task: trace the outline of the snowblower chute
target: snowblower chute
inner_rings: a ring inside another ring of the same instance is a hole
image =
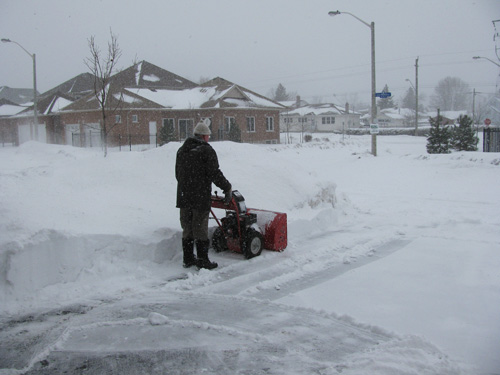
[[[263,248],[275,251],[283,251],[287,246],[287,214],[259,209],[247,208],[243,197],[240,192],[234,189],[230,203],[225,204],[223,197],[216,195],[212,195],[211,206],[211,212],[213,217],[217,222],[218,226],[215,230],[212,237],[212,247],[218,252],[229,250],[243,254],[248,259],[260,255]],[[224,209],[227,215],[219,220],[214,213],[213,208]]]

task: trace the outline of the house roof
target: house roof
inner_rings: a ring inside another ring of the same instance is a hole
[[[409,116],[414,116],[414,112],[410,109],[399,109],[387,108],[379,111],[378,116],[383,115],[384,115],[392,119],[398,120],[402,120]]]
[[[324,103],[318,104],[308,105],[296,108],[285,113],[288,115],[296,115],[300,116],[313,115],[317,116],[318,115],[333,115],[346,114],[346,110],[344,108],[332,103]],[[348,112],[351,114],[355,114],[359,115],[359,113],[353,112]]]
[[[218,108],[270,108],[281,109],[285,108],[280,104],[222,78],[218,77],[198,86],[189,81],[184,82],[175,78],[176,84],[195,85],[184,89],[136,85],[119,88],[115,85],[108,97],[117,103],[121,100],[120,108],[131,108],[138,109],[142,108],[189,109]],[[98,108],[98,102],[92,94],[68,106],[64,110],[89,110]],[[142,82],[139,76],[134,83]],[[141,72],[136,65],[134,72]]]
[[[159,67],[146,61],[141,61],[118,73],[111,77],[111,82],[113,86],[121,88],[132,87],[141,87],[171,89],[184,89],[196,87],[197,84],[187,79]]]
[[[215,78],[200,85],[154,65],[146,61],[142,61],[112,76],[107,98],[123,108],[191,109],[198,108],[265,108],[284,109],[285,107],[281,104],[220,77]],[[41,95],[37,104],[39,115],[46,115],[61,111],[94,110],[100,107],[93,90],[94,78],[91,74],[85,73],[71,79]],[[27,114],[34,106],[32,106],[23,111]]]
[[[60,94],[68,96],[75,100],[92,92],[93,92],[94,82],[94,76],[89,73],[82,73],[45,92],[39,96],[41,98],[46,97],[50,97],[57,94]]]
[[[23,104],[29,102],[33,100],[33,89],[17,88],[11,88],[7,86],[0,86],[0,99],[6,99],[15,104]]]
[[[46,94],[40,98],[37,102],[37,111],[40,116],[45,115],[49,115],[53,113],[61,111],[65,107],[74,102],[75,100],[72,96],[58,92],[48,95]],[[33,105],[24,108],[16,114],[21,115],[19,116],[26,115],[31,116],[33,111]]]
[[[5,116],[12,116],[17,114],[23,111],[27,107],[13,103],[8,100],[4,99],[0,99],[0,117]]]
[[[134,96],[128,95],[123,96],[124,100],[132,106],[140,104],[143,99],[156,104],[163,108],[174,109],[217,108],[271,108],[284,109],[282,105],[243,88],[234,84],[231,86],[224,85],[218,86],[205,85],[183,90],[154,89],[146,88],[127,88],[125,93],[135,94]]]
[[[468,111],[464,110],[461,110],[463,111],[440,111],[440,116],[444,118],[445,119],[454,120],[458,119],[461,115],[466,115]],[[427,113],[427,115],[433,118],[437,117],[437,111],[432,111]]]

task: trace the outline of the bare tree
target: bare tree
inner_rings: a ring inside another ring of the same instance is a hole
[[[199,84],[201,85],[211,80],[211,78],[204,76],[200,76],[199,80],[198,81]]]
[[[117,63],[121,55],[121,51],[118,44],[117,37],[110,31],[111,40],[108,43],[107,54],[104,56],[99,47],[96,45],[94,35],[88,41],[90,52],[90,57],[86,58],[84,61],[94,78],[94,93],[100,107],[102,120],[101,127],[101,133],[104,149],[104,156],[107,157],[108,135],[110,131],[116,124],[108,124],[108,117],[114,113],[120,104],[122,100],[114,101],[111,100],[111,78],[115,72]]]
[[[446,77],[438,82],[438,84],[435,89],[435,93],[431,98],[431,104],[434,108],[438,108],[442,111],[449,111],[464,110],[469,108],[468,101],[469,101],[470,93],[469,85],[459,78],[457,77]]]

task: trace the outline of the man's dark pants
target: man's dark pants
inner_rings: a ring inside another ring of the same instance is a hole
[[[180,208],[180,221],[183,232],[182,239],[191,239],[204,241],[208,241],[208,223],[210,210],[199,210],[187,208]]]

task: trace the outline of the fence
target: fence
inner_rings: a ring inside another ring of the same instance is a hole
[[[484,128],[483,131],[483,152],[500,152],[500,128]]]
[[[9,131],[2,129],[0,131],[0,143],[4,148],[6,145],[13,146],[17,144],[17,139],[13,131]]]
[[[134,134],[136,135],[109,134],[107,137],[107,141],[108,147],[115,147],[119,149],[119,151],[126,150],[150,148],[158,147],[158,138],[157,134]],[[81,133],[79,132],[75,133],[72,133],[72,145],[76,147],[102,147],[103,145],[102,135],[100,131],[89,131]]]

